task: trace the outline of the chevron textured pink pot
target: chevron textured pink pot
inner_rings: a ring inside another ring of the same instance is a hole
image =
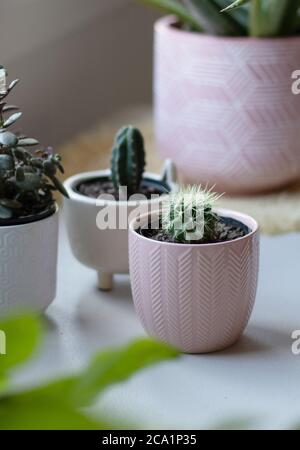
[[[292,72],[300,68],[300,37],[265,39],[218,37],[183,31],[176,28],[174,18],[168,17],[157,22],[155,29],[155,83],[154,87],[156,136],[159,149],[163,157],[169,157],[177,164],[182,181],[192,183],[203,183],[216,184],[217,190],[231,193],[253,193],[281,187],[300,177],[300,96],[292,93]]]
[[[251,231],[246,237],[224,243],[202,245],[192,244],[176,244],[156,241],[143,237],[135,231],[136,221],[131,222],[129,238],[130,271],[133,297],[136,310],[143,326],[150,335],[170,344],[186,353],[203,353],[221,350],[235,343],[244,331],[252,311],[256,295],[259,260],[259,236],[258,225],[251,217],[228,210],[217,210],[224,217],[229,217],[244,223]],[[142,218],[146,222],[147,215]]]

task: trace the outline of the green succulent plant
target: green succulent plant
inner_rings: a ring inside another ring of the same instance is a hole
[[[267,37],[291,35],[300,33],[300,0],[188,0],[139,0],[144,3],[155,6],[168,13],[175,14],[183,25],[188,29],[218,35],[243,36]]]
[[[67,193],[63,185],[56,176],[58,172],[63,173],[64,170],[61,164],[61,159],[60,155],[54,153],[52,148],[33,150],[31,149],[39,144],[38,140],[19,134],[21,133],[9,131],[10,127],[14,126],[22,114],[16,106],[9,105],[5,102],[8,96],[17,84],[19,80],[14,80],[7,87],[6,82],[6,70],[0,65],[0,223],[5,223],[41,213],[46,212],[55,208],[55,201],[53,195],[53,191],[57,190],[67,197]]]
[[[127,195],[129,196],[139,192],[139,190],[142,179],[145,166],[145,157],[144,140],[142,134],[138,129],[131,126],[127,126],[120,129],[117,133],[112,151],[111,168],[111,174],[112,180],[116,193],[123,187],[127,187]]]
[[[211,242],[213,240],[218,217],[213,210],[214,206],[220,195],[215,193],[210,190],[204,189],[200,186],[189,186],[181,188],[179,191],[173,193],[164,201],[162,211],[161,226],[165,235],[169,237],[174,241],[183,243],[193,241]]]

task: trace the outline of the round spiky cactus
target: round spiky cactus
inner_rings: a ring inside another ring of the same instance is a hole
[[[162,213],[162,228],[165,234],[177,242],[187,242],[194,241],[211,242],[214,237],[216,224],[218,219],[213,210],[216,200],[221,196],[209,190],[204,189],[200,186],[188,186],[170,195],[164,203]]]
[[[119,130],[116,136],[112,152],[111,167],[111,175],[113,184],[116,192],[118,192],[120,187],[127,187],[127,192],[128,196],[138,193],[142,179],[145,165],[145,157],[144,140],[142,134],[138,129],[131,126],[126,126]]]

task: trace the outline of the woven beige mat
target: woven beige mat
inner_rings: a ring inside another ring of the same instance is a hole
[[[95,128],[77,137],[59,149],[63,157],[67,176],[84,171],[105,169],[109,167],[110,151],[115,133],[121,125],[130,124],[138,126],[142,131],[145,137],[147,154],[147,171],[160,172],[163,163],[155,149],[151,112],[150,108],[135,108],[116,115],[102,122]],[[219,200],[219,206],[234,209],[252,215],[260,223],[262,231],[266,234],[275,234],[289,232],[300,231],[300,181],[295,185],[276,193],[247,197],[237,197],[225,196]]]

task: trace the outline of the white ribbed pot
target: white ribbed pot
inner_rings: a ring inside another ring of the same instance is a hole
[[[0,226],[0,317],[8,314],[29,311],[37,312],[45,310],[55,298],[56,290],[57,254],[58,242],[58,207],[55,212],[50,216],[40,220],[25,224],[18,225]]]
[[[178,167],[180,179],[186,183],[199,183],[213,185],[220,192],[243,194],[262,192],[282,187],[300,177],[300,96],[292,93],[292,72],[300,68],[300,36],[280,38],[221,37],[186,31],[175,26],[177,18],[167,17],[158,21],[155,27],[155,69],[154,84],[155,126],[158,149],[164,158],[171,158]]]
[[[98,274],[98,287],[102,290],[111,290],[113,285],[113,274],[129,274],[128,249],[128,219],[137,207],[137,201],[130,201],[98,200],[81,194],[77,188],[81,183],[95,179],[110,179],[111,173],[109,169],[78,174],[67,179],[64,184],[70,198],[64,198],[64,214],[70,243],[73,254],[81,263],[95,270]],[[176,188],[176,170],[171,161],[166,161],[162,176],[151,173],[144,173],[144,179],[156,183],[165,182],[172,191]],[[125,228],[120,228],[118,223],[114,229],[99,229],[97,224],[98,216],[103,208],[107,211],[111,211],[112,216],[115,212],[118,219],[122,215],[125,219]],[[143,200],[138,203],[144,211],[157,209],[161,198],[150,200]]]

